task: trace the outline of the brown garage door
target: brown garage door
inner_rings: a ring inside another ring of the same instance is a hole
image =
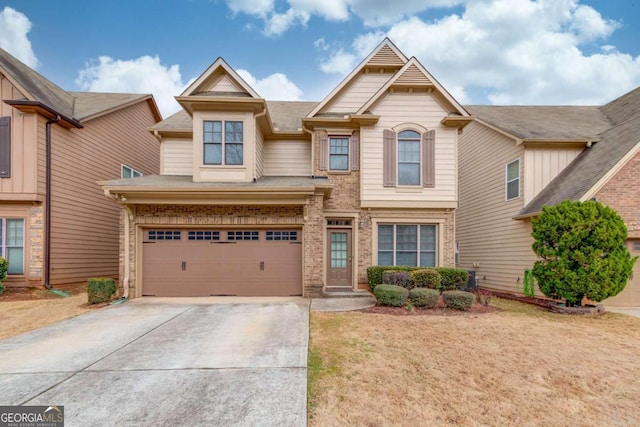
[[[207,230],[154,229],[144,231],[143,256],[143,295],[168,296],[200,296],[223,295],[252,296],[286,296],[302,294],[302,247],[300,230],[259,230],[255,229]]]
[[[640,259],[635,264],[633,273],[624,290],[616,296],[603,301],[605,305],[615,307],[640,307]],[[627,240],[627,246],[632,256],[640,256],[640,240]]]

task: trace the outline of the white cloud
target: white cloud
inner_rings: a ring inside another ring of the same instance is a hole
[[[334,73],[342,75],[345,75],[352,71],[356,63],[357,58],[354,54],[346,52],[342,49],[339,49],[332,53],[331,56],[320,64],[320,68],[325,74]]]
[[[0,47],[27,65],[33,68],[38,67],[38,61],[35,54],[32,49],[31,43],[27,36],[32,26],[30,20],[24,14],[6,6],[0,13]]]
[[[274,0],[226,0],[227,5],[233,13],[240,13],[240,12],[252,15],[261,17],[265,17],[268,13],[272,11],[274,7]]]
[[[262,33],[268,36],[279,36],[298,23],[305,27],[310,17],[308,13],[301,11],[297,11],[293,9],[289,9],[284,13],[271,13],[269,17],[265,21],[265,27]]]
[[[173,97],[182,92],[186,85],[182,80],[178,65],[166,66],[160,63],[159,57],[143,56],[136,59],[126,60],[114,59],[107,56],[101,56],[98,61],[89,62],[84,69],[79,71],[79,75],[75,82],[82,90],[97,92],[152,93],[164,117],[176,112],[181,108]]]
[[[237,70],[238,75],[262,97],[269,100],[292,101],[300,100],[303,93],[294,83],[289,80],[285,74],[279,73],[272,74],[262,79],[255,78],[249,71],[242,69]]]
[[[386,31],[375,30],[358,36],[347,51],[325,40],[323,44],[332,46],[330,59],[352,52],[360,59],[370,52],[386,35],[408,56],[416,56],[452,94],[462,102],[485,102],[513,104],[598,104],[609,101],[640,84],[640,56],[636,57],[620,52],[605,40],[620,25],[616,22],[606,19],[593,8],[579,4],[577,0],[548,1],[516,0],[486,0],[482,1],[468,1],[462,15],[451,14],[434,21],[426,21],[416,17],[410,17],[394,24]],[[599,53],[587,54],[582,48],[587,42],[590,48],[602,42]],[[321,64],[321,69],[326,68],[328,60]]]

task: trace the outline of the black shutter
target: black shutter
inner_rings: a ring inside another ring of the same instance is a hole
[[[11,119],[10,115],[5,117],[0,117],[0,177],[10,177],[11,161]]]

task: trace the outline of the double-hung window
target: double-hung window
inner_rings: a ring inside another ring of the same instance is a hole
[[[204,156],[203,163],[206,165],[243,165],[243,121],[213,121],[205,120],[203,124],[203,136]]]
[[[437,252],[436,225],[428,224],[378,224],[378,265],[417,266],[428,267],[432,267],[436,266]]]
[[[24,219],[18,218],[0,218],[0,255],[8,261],[8,274],[15,274],[19,275],[24,274]]]
[[[329,137],[329,170],[336,171],[349,171],[349,137]]]
[[[420,147],[421,135],[417,132],[410,130],[406,130],[399,133],[397,138],[398,144],[398,185],[420,185],[421,181],[420,172],[421,158]]]
[[[505,178],[505,184],[506,200],[516,199],[516,198],[520,197],[520,160],[516,159],[506,165]]]

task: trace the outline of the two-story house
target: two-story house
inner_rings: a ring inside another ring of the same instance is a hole
[[[72,92],[65,91],[0,48],[0,176],[0,254],[10,262],[6,286],[49,286],[85,282],[89,277],[100,276],[118,277],[119,251],[119,209],[107,199],[96,181],[159,172],[159,143],[147,130],[162,119],[151,95]]]
[[[386,38],[321,102],[283,102],[263,100],[223,59],[218,59],[177,98],[184,110],[151,127],[161,144],[161,174],[103,182],[104,191],[122,206],[122,291],[129,296],[287,295],[319,296],[328,291],[355,290],[366,281],[366,267],[373,265],[454,266],[454,212],[457,205],[457,144],[459,131],[471,120],[468,113],[415,58],[408,58]]]
[[[477,119],[463,131],[460,137],[460,207],[457,213],[457,236],[461,267],[474,270],[480,286],[503,291],[521,293],[523,288],[524,271],[531,268],[537,259],[532,251],[531,218],[536,217],[545,205],[554,205],[564,200],[598,200],[611,207],[620,214],[628,228],[628,247],[632,255],[640,255],[640,147],[640,87],[603,106],[470,106],[466,107]],[[603,302],[612,306],[640,306],[640,262],[636,262],[633,276],[622,293]]]

